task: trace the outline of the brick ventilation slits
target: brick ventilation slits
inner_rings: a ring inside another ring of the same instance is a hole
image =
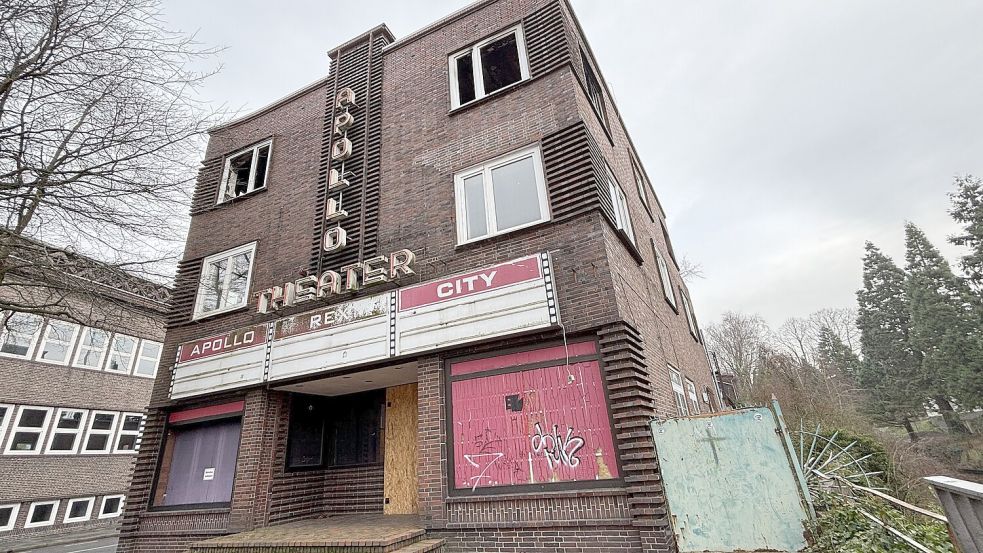
[[[199,170],[195,191],[192,200],[190,212],[192,216],[207,212],[217,208],[217,201],[218,193],[223,167],[223,157],[209,159],[204,161],[202,166]]]
[[[566,34],[560,2],[556,1],[549,4],[523,19],[523,29],[525,36],[531,78],[538,77],[569,62],[571,58],[568,38]]]
[[[190,323],[192,318],[203,258],[193,258],[195,259],[184,260],[178,263],[174,286],[166,319],[166,329]]]
[[[544,137],[542,143],[544,168],[551,208],[554,221],[561,221],[584,213],[594,209],[600,209],[613,223],[614,212],[604,175],[603,161],[598,146],[583,122],[578,122],[566,128]]]

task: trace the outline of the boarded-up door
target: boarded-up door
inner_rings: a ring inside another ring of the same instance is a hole
[[[418,513],[417,492],[417,383],[387,388],[386,396],[384,491],[385,495],[384,514],[414,514]]]
[[[795,471],[787,454],[786,443],[779,431],[778,419],[769,408],[753,408],[713,415],[652,422],[652,427],[674,531],[680,552],[754,550],[795,552],[805,548],[804,523],[808,518]]]

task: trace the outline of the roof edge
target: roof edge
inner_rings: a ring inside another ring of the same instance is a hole
[[[338,53],[360,42],[374,34],[380,33],[387,37],[392,44],[396,41],[395,37],[391,31],[384,22],[360,34],[327,51],[329,58],[334,59]]]
[[[328,82],[330,76],[326,76],[318,80],[286,95],[268,104],[246,114],[234,118],[226,122],[208,128],[206,132],[211,133],[242,123],[259,116],[292,100],[298,97],[322,86]]]
[[[478,0],[413,32],[398,40],[386,46],[383,50],[384,53],[395,50],[414,41],[475,11],[498,0]]]

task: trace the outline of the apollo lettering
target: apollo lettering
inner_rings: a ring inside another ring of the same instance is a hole
[[[219,337],[208,341],[196,343],[193,348],[190,355],[195,357],[209,353],[219,353],[225,350],[253,344],[256,339],[256,335],[255,331],[250,330],[243,333],[230,336]]]

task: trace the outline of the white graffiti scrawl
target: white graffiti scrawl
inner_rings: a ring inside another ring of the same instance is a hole
[[[576,454],[584,446],[585,442],[583,438],[573,435],[573,428],[568,426],[565,435],[561,434],[557,425],[553,425],[551,433],[544,433],[540,424],[537,422],[534,427],[535,432],[531,439],[531,446],[534,453],[543,455],[547,460],[550,470],[561,465],[570,468],[576,468],[581,463]]]

